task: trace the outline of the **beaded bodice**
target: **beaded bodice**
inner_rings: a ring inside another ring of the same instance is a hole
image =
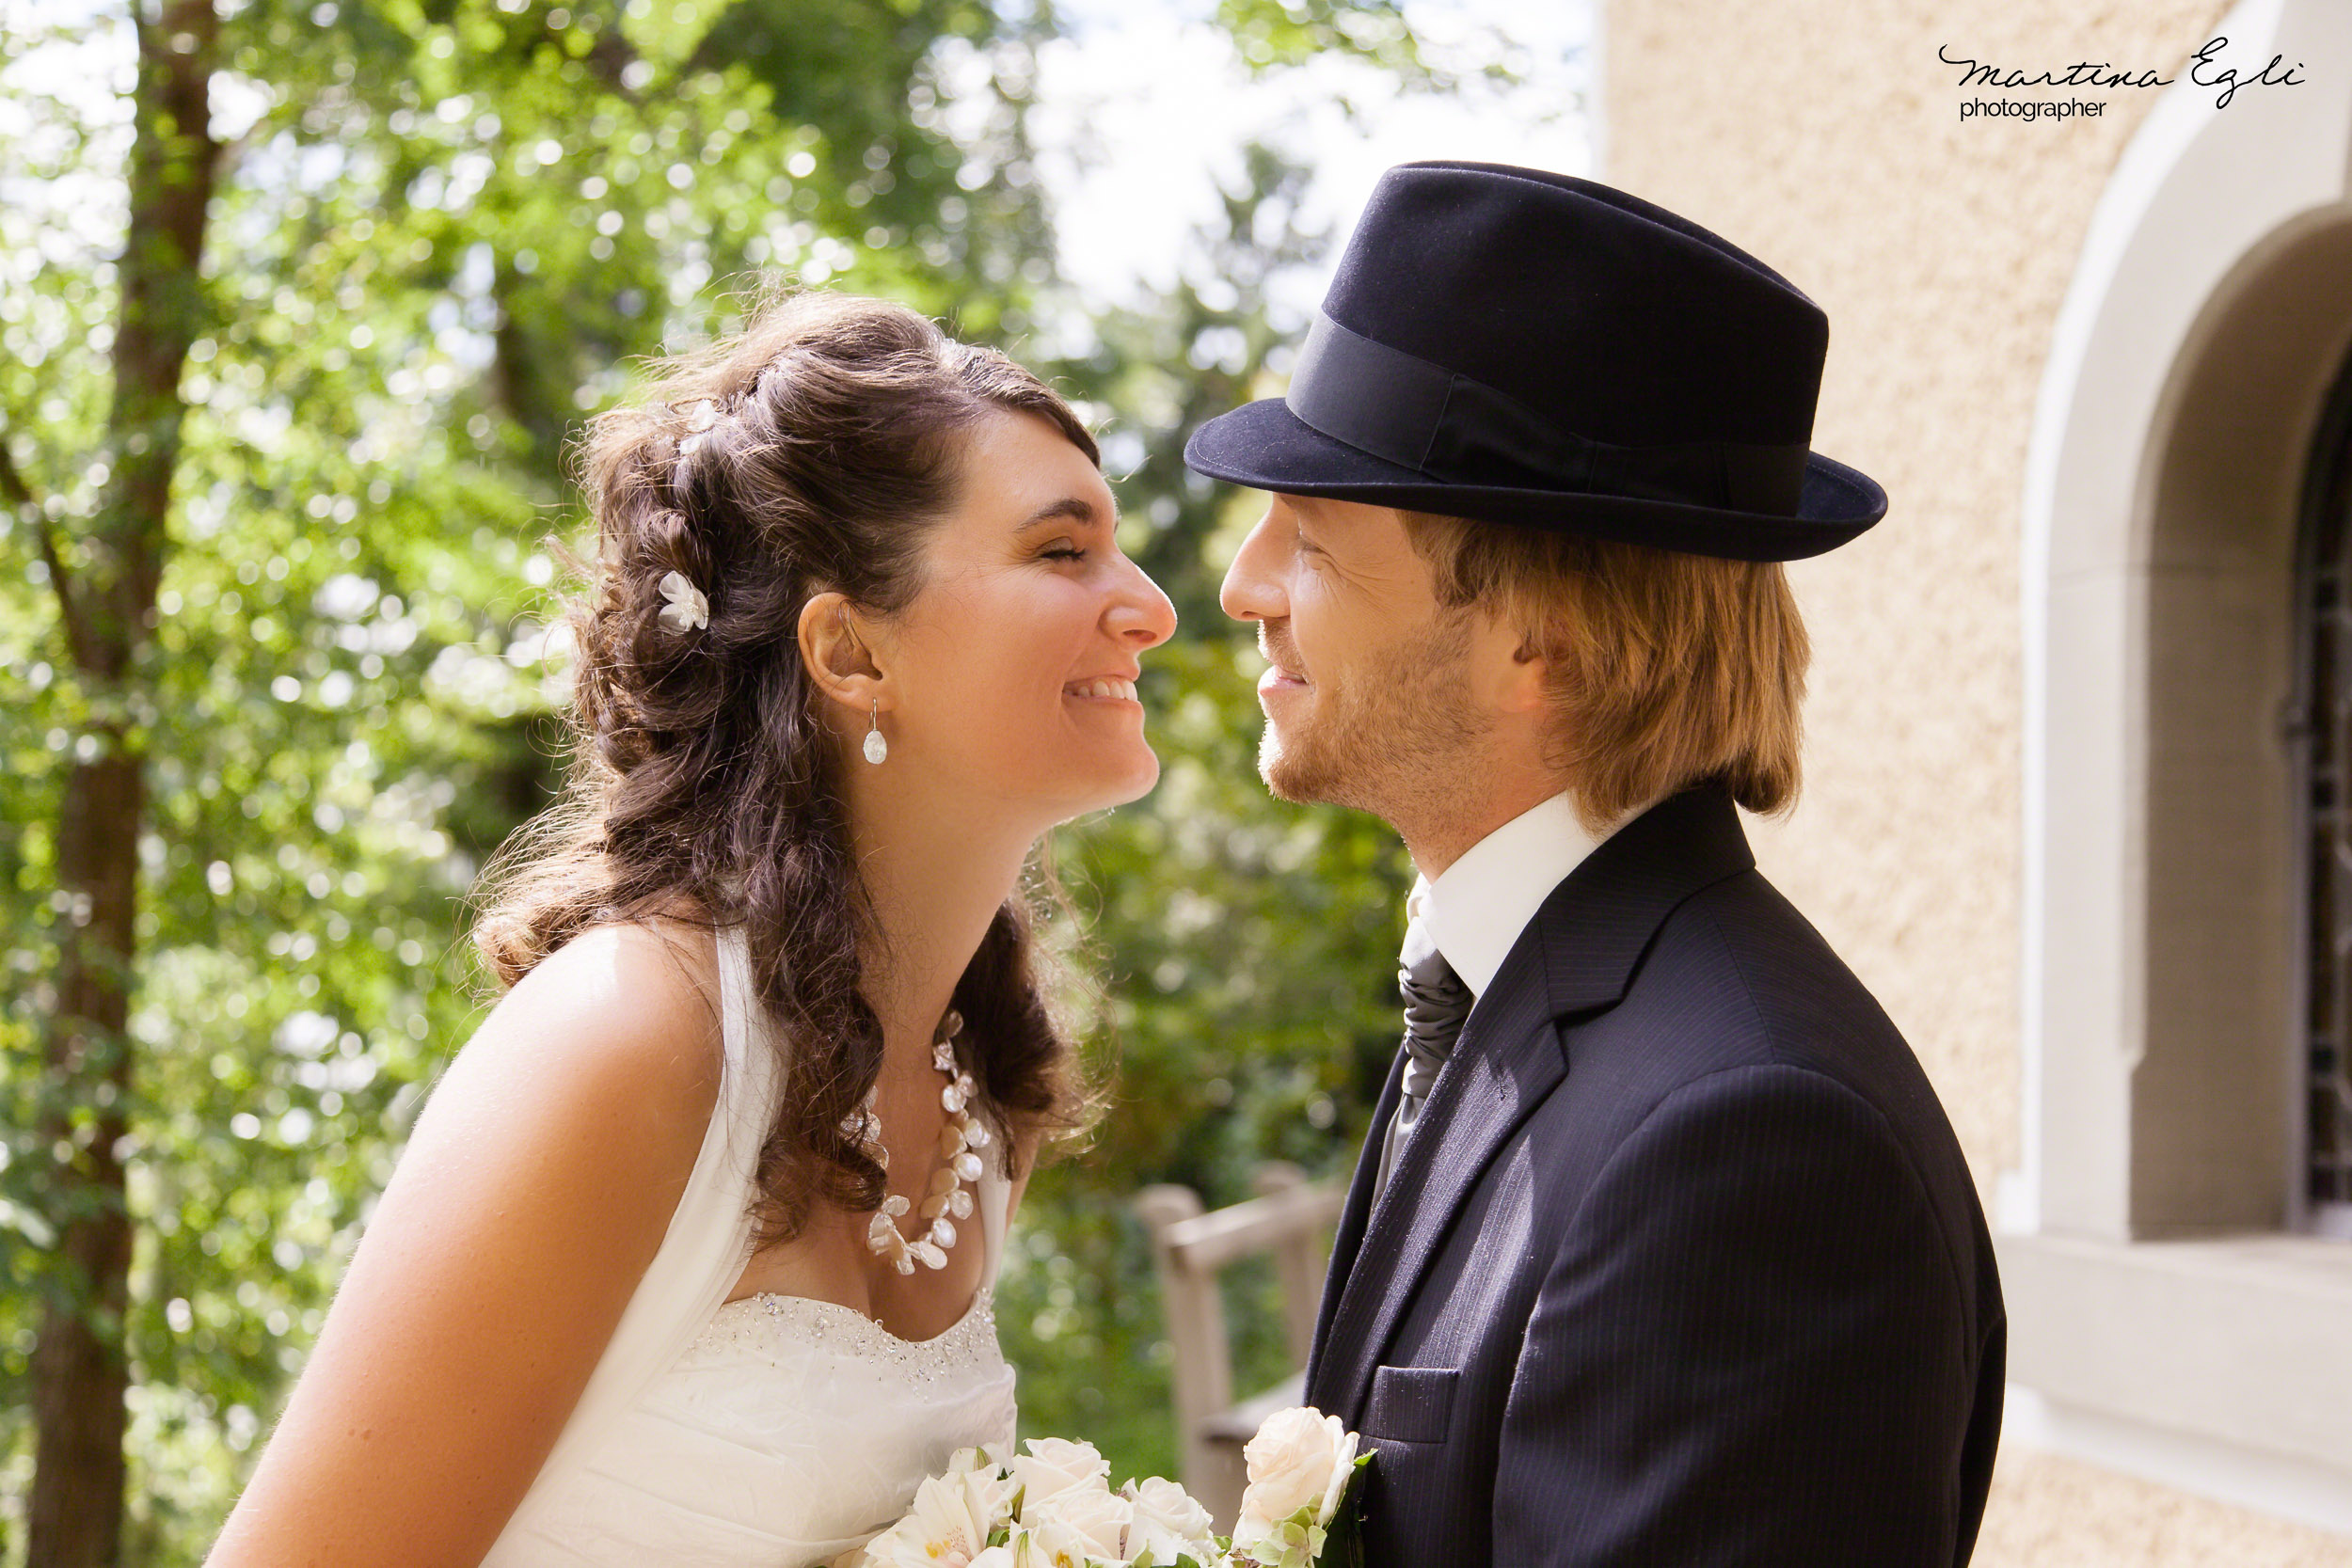
[[[761,1293],[725,1304],[681,1363],[681,1367],[752,1363],[773,1366],[798,1340],[891,1367],[905,1379],[927,1385],[1003,1367],[993,1307],[993,1289],[983,1286],[961,1319],[940,1334],[924,1341],[902,1339],[856,1309],[827,1300]]]

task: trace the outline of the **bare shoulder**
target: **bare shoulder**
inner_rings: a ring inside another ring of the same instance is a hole
[[[665,1217],[695,1158],[715,1104],[723,1053],[709,939],[675,928],[615,924],[585,930],[548,957],[501,998],[436,1083],[411,1145],[411,1155],[451,1138],[501,1145],[516,1174],[579,1175],[590,1190],[616,1180],[632,1200]],[[591,1178],[586,1167],[602,1164],[611,1176]]]
[[[707,1113],[716,1091],[723,1051],[715,967],[708,934],[681,927],[628,924],[592,927],[551,954],[498,1003],[465,1053],[531,1057],[539,1068],[566,1070],[610,1086],[617,1083],[652,1098],[660,1107]]]
[[[708,937],[675,928],[618,924],[586,930],[549,956],[501,1000],[436,1085],[402,1164],[469,1185],[486,1177],[555,1232],[596,1213],[636,1238],[648,1258],[694,1164],[716,1102],[723,1051]]]
[[[589,930],[549,957],[501,1001],[437,1084],[364,1234],[283,1418],[212,1560],[216,1568],[332,1561],[354,1568],[465,1565],[480,1561],[548,1454],[666,1231],[710,1124],[723,1054],[708,939],[637,926]]]

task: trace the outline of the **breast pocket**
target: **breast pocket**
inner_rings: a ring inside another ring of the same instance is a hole
[[[1375,1371],[1364,1418],[1363,1433],[1369,1437],[1406,1442],[1441,1443],[1447,1435],[1454,1392],[1460,1374],[1457,1369],[1380,1367]]]

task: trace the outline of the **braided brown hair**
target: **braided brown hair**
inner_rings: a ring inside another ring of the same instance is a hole
[[[919,313],[888,302],[809,292],[770,299],[738,336],[662,363],[644,400],[592,420],[580,465],[598,536],[585,588],[565,609],[577,653],[572,701],[574,757],[564,799],[511,840],[486,871],[474,942],[500,983],[509,986],[587,927],[663,917],[743,928],[758,996],[781,1028],[786,1060],[778,1112],[758,1163],[760,1240],[796,1235],[820,1200],[857,1212],[878,1208],[886,1195],[882,1167],[841,1130],[881,1074],[881,1022],[859,990],[861,938],[876,935],[851,848],[839,766],[800,653],[796,624],[810,596],[834,590],[877,616],[902,612],[921,587],[920,548],[957,500],[963,432],[997,408],[1043,417],[1097,464],[1097,445],[1058,395],[998,352],[955,343]],[[1047,1006],[1028,902],[1018,891],[1000,909],[953,992],[977,1048],[982,1115],[994,1125],[1008,1175],[1018,1133],[1076,1129],[1086,1107],[1073,1053]],[[707,625],[680,626],[660,585],[675,571],[707,596]]]

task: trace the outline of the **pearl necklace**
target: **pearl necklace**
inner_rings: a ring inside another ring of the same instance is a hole
[[[866,1239],[870,1251],[891,1262],[900,1275],[911,1275],[918,1261],[933,1271],[944,1268],[958,1236],[955,1221],[971,1217],[975,1199],[962,1184],[978,1180],[983,1170],[977,1150],[987,1146],[992,1134],[968,1109],[977,1093],[973,1077],[960,1069],[954,1046],[963,1027],[960,1013],[952,1009],[944,1018],[933,1045],[932,1063],[946,1080],[940,1100],[948,1116],[937,1146],[946,1164],[932,1175],[919,1212],[930,1224],[923,1235],[911,1243],[900,1233],[896,1221],[910,1212],[909,1198],[891,1193],[872,1217]],[[863,1144],[866,1152],[887,1171],[889,1160],[875,1105],[880,1083],[868,1091],[861,1109],[844,1122],[843,1132]]]

